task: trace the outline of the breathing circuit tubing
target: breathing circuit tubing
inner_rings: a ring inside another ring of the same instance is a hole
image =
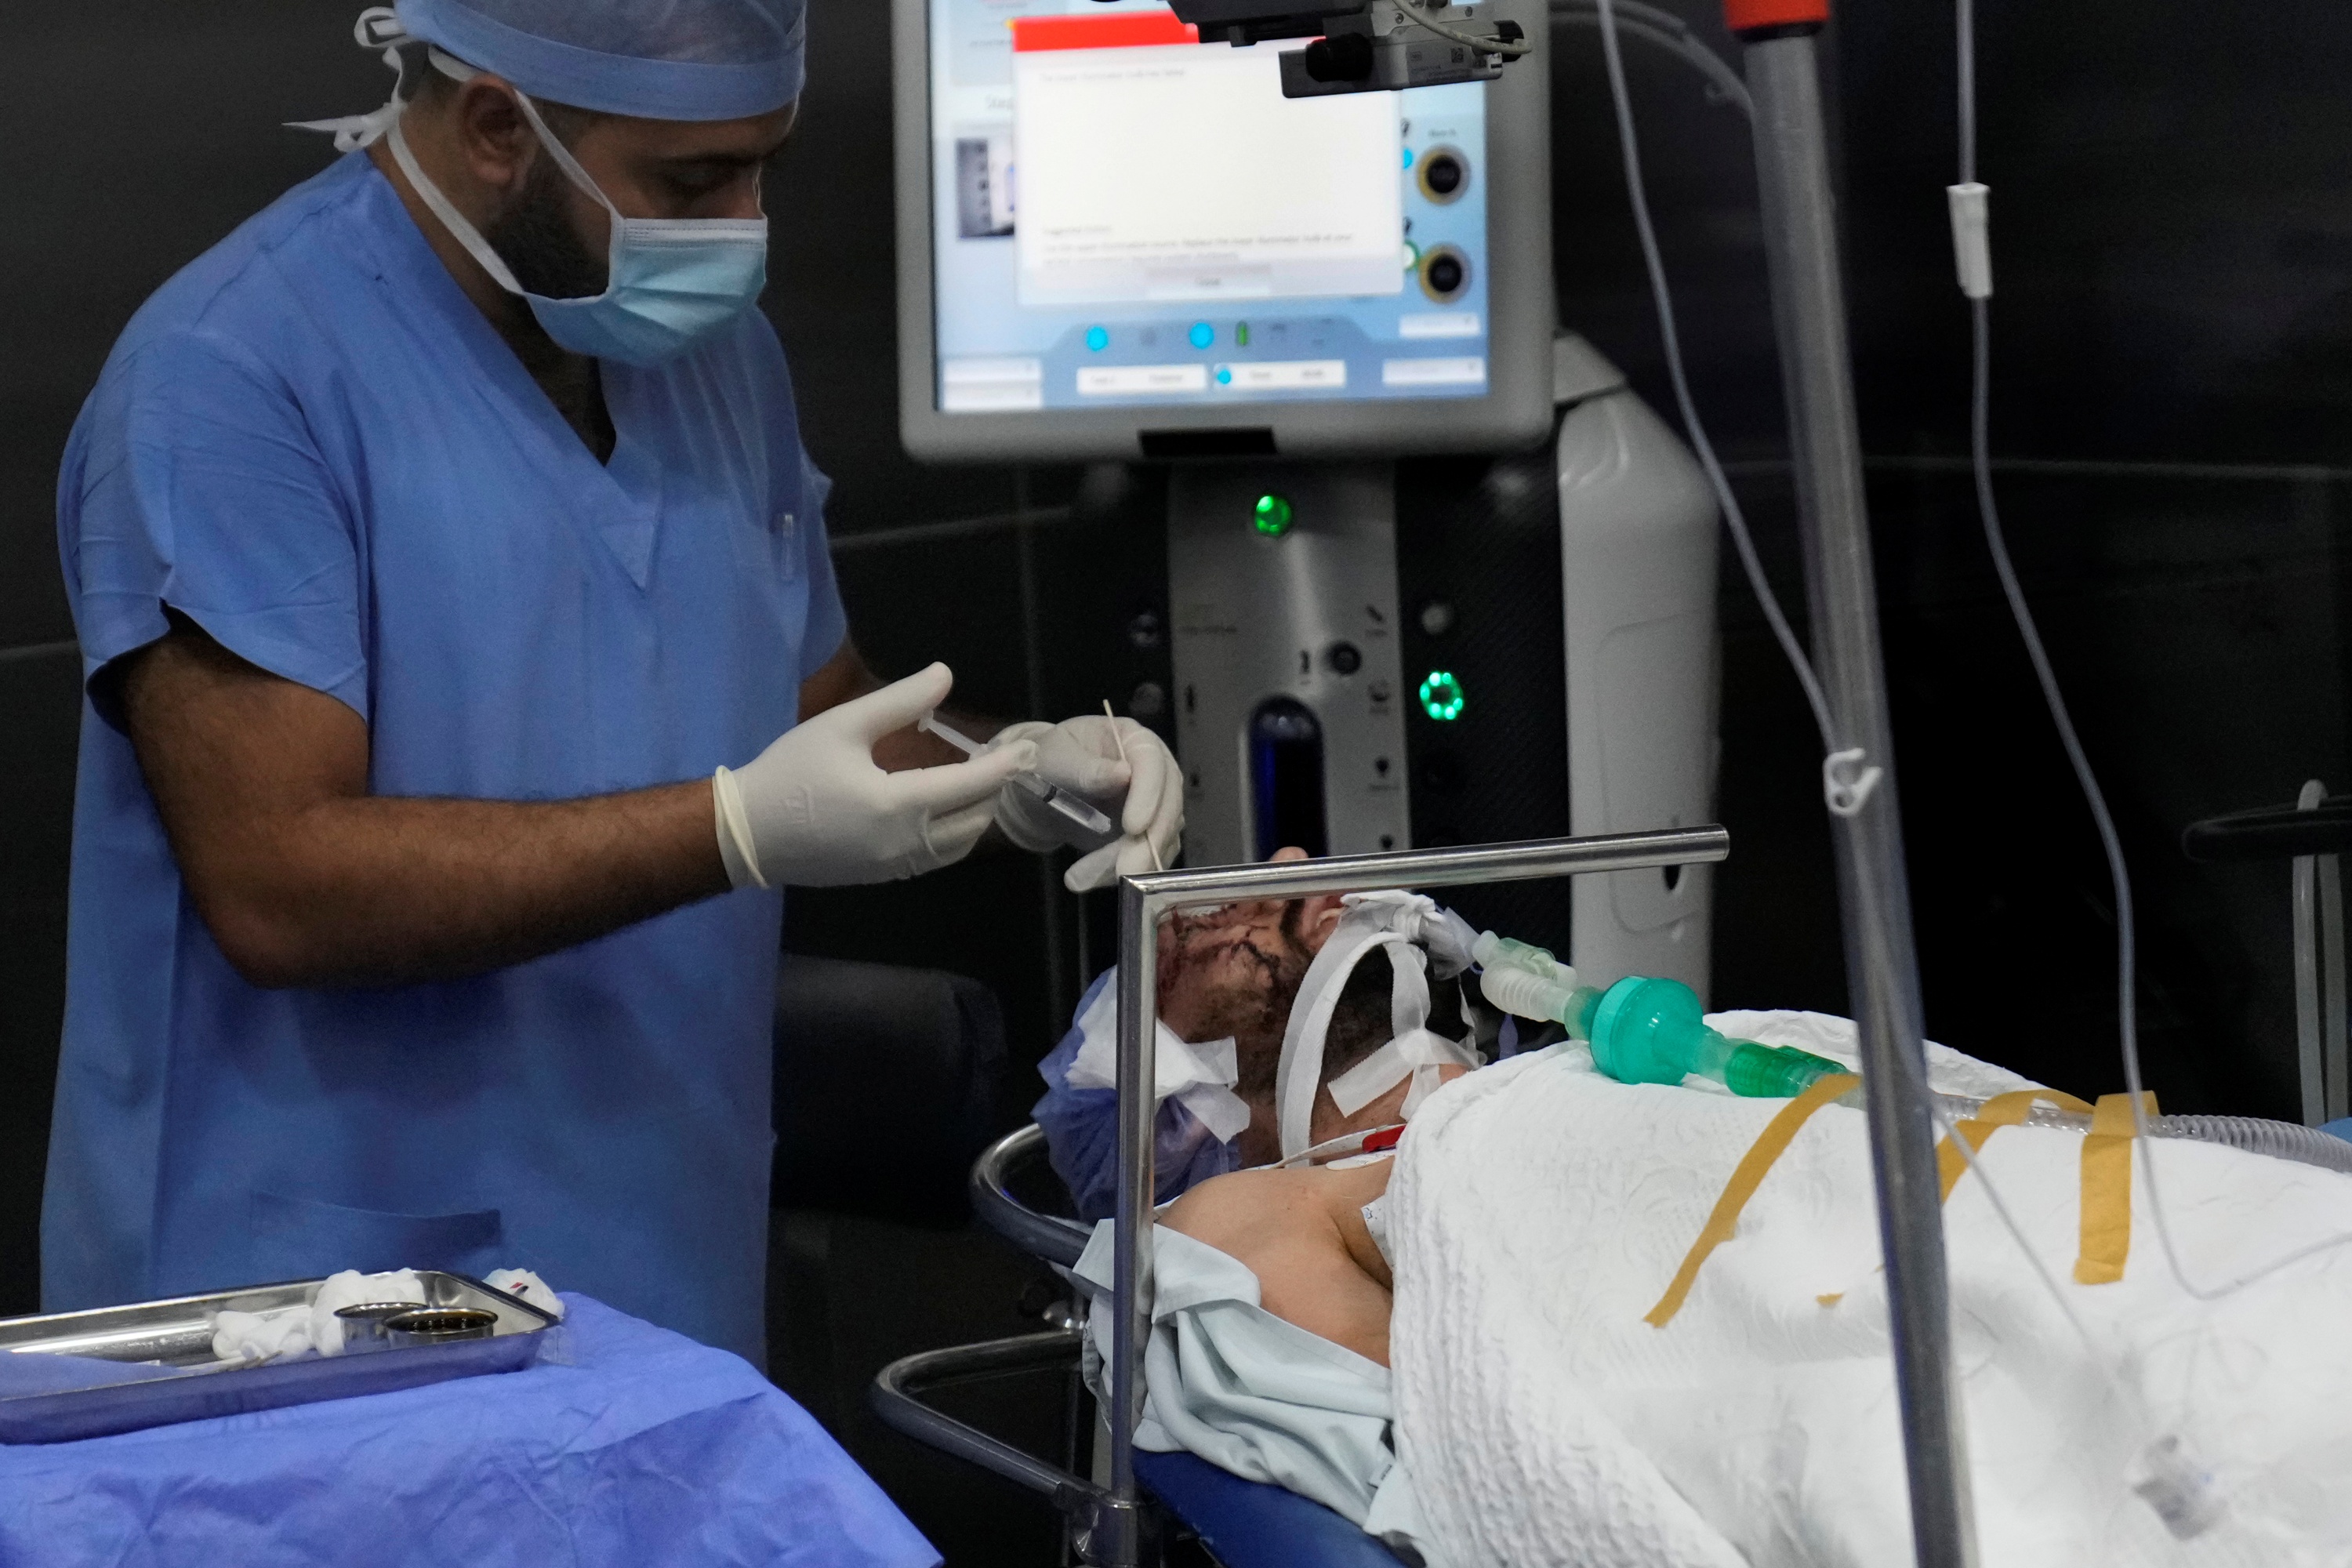
[[[2094,820],[2110,873],[2116,912],[2118,1023],[2123,1065],[2152,1219],[2168,1270],[2183,1291],[2200,1301],[2216,1301],[2303,1258],[2352,1242],[2348,1232],[2300,1247],[2217,1287],[2203,1288],[2189,1280],[2173,1242],[2148,1142],[2152,1126],[2168,1121],[2210,1124],[2217,1135],[2207,1140],[2301,1159],[2288,1148],[2315,1148],[2319,1140],[2352,1150],[2352,1145],[2312,1128],[2244,1118],[2149,1118],[2146,1109],[2137,1031],[2135,908],[2127,865],[2108,805],[2081,742],[2007,548],[1996,502],[1990,454],[1990,276],[1988,252],[1979,286],[1968,288],[1971,320],[1970,462],[1983,531],[2002,588],[2055,728]],[[1956,0],[1958,114],[1958,190],[1974,190],[1983,200],[1983,188],[1978,182],[1978,114],[1974,0]],[[2341,1170],[2352,1167],[2311,1157],[2307,1161]]]
[[[1969,289],[1972,322],[1971,465],[1988,548],[2053,719],[2097,827],[2113,880],[2117,911],[2119,1017],[2123,1063],[2151,1215],[2168,1269],[2186,1294],[2214,1301],[2306,1257],[2351,1242],[2352,1232],[2312,1243],[2211,1289],[2192,1283],[2180,1265],[2158,1188],[2149,1145],[2156,1139],[2186,1137],[2352,1173],[2352,1143],[2300,1125],[2245,1117],[2151,1116],[2147,1112],[2137,1032],[2135,918],[2128,871],[2111,815],[2082,746],[2007,550],[1993,492],[1990,454],[1990,262],[1981,290]],[[1678,410],[1726,520],[1748,583],[1808,700],[1822,740],[1831,809],[1838,810],[1836,762],[1843,756],[1820,681],[1766,577],[1741,508],[1701,423],[1687,381],[1669,287],[1648,204],[1619,42],[1618,5],[1642,11],[1637,0],[1590,0],[1598,20],[1632,210],[1650,283]],[[2005,1228],[2029,1258],[2070,1320],[2075,1315],[1979,1167],[1975,1148],[1951,1126],[1973,1103],[1932,1092],[1921,1075],[1910,1088],[1926,1098],[1937,1127],[1984,1184]],[[1960,186],[1977,188],[1977,121],[1973,0],[1956,0],[1958,40]],[[2028,1124],[2062,1125],[2083,1120],[2037,1109]],[[1870,963],[1884,963],[1875,942],[1864,941]],[[1567,0],[1560,12],[1580,11],[1586,0]],[[1686,52],[1705,47],[1678,37],[1672,42]]]
[[[1590,1046],[1598,1070],[1623,1083],[1678,1083],[1695,1074],[1748,1098],[1792,1098],[1823,1077],[1852,1071],[1845,1064],[1790,1047],[1727,1038],[1705,1023],[1698,997],[1678,981],[1625,976],[1605,989],[1583,984],[1576,970],[1544,950],[1487,931],[1472,945],[1484,1000],[1516,1017],[1563,1026],[1570,1038]],[[2299,1125],[2242,1117],[2158,1116],[2145,1119],[2144,1137],[2203,1141],[2352,1174],[2352,1142]],[[2037,1101],[2025,1114],[2024,1125],[2088,1132],[2092,1123],[2088,1114]],[[1987,1100],[1937,1091],[1927,1089],[1944,1124],[1978,1116]]]

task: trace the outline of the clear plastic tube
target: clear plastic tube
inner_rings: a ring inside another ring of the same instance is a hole
[[[2352,1174],[2352,1143],[2317,1129],[2255,1118],[2231,1116],[2160,1115],[2145,1119],[2146,1137],[2206,1142]],[[2088,1132],[2092,1118],[2045,1103],[2032,1106],[2021,1125]],[[1976,1116],[1987,1101],[1969,1097],[1937,1094],[1948,1120],[1955,1121]]]
[[[1480,968],[1480,986],[1486,1002],[1519,1018],[1559,1023],[1577,1040],[1590,1039],[1589,1026],[1601,994],[1595,988],[1582,984],[1574,967],[1559,963],[1549,951],[1489,931],[1480,934],[1471,945],[1471,959]]]
[[[1582,1016],[1591,1010],[1586,1004],[1586,994],[1597,995],[1591,988],[1576,985],[1572,970],[1566,983],[1531,973],[1514,965],[1487,966],[1479,979],[1486,1000],[1505,1012],[1530,1020],[1558,1022],[1568,1027],[1574,1037],[1582,1038]]]
[[[2177,1138],[2221,1144],[2248,1152],[2290,1160],[2345,1173],[2352,1173],[2352,1143],[2315,1128],[2246,1116],[2158,1116],[2147,1120],[2148,1137]]]

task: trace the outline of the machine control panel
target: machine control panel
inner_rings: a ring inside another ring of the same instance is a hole
[[[1187,776],[1187,861],[1197,866],[1261,859],[1288,844],[1319,854],[1367,853],[1410,845],[1394,548],[1393,488],[1388,465],[1265,464],[1177,469],[1171,477],[1170,553],[1179,750]]]

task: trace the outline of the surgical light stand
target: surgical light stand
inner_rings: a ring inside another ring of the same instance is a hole
[[[1951,1374],[1948,1293],[1934,1137],[1925,1094],[1924,1032],[1892,751],[1836,226],[1814,39],[1830,16],[1828,0],[1726,0],[1727,23],[1744,45],[1771,296],[1787,398],[1816,666],[1843,761],[1826,766],[1849,981],[1857,1021],[1916,1560],[1921,1568],[1972,1568],[1976,1559],[1964,1429]]]

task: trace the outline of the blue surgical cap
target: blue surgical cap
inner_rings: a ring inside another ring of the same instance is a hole
[[[719,121],[766,114],[797,99],[803,81],[805,0],[396,0],[395,12],[405,31],[469,65],[502,77],[536,99],[594,111],[671,121]]]

